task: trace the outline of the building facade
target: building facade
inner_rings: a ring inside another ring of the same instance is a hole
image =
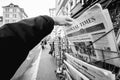
[[[56,15],[66,15],[70,16],[73,9],[76,8],[76,7],[79,3],[79,6],[82,6],[84,4],[84,0],[56,0]],[[77,8],[76,10],[78,10]],[[80,10],[80,7],[79,8]]]
[[[56,9],[54,8],[50,8],[49,11],[51,17],[56,16]]]
[[[28,17],[26,13],[25,13],[23,8],[21,8],[17,5],[15,5],[12,3],[6,6],[3,6],[3,24],[9,23],[13,23],[19,21]]]
[[[4,17],[0,16],[0,28],[3,24],[3,18]]]

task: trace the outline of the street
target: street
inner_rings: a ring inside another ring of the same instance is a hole
[[[46,45],[44,50],[42,50],[42,54],[41,52],[40,57],[39,64],[37,72],[36,80],[57,80],[56,75],[55,77],[55,72],[54,72],[56,68],[56,63],[54,57],[49,54],[48,53],[50,49],[50,46],[48,45]],[[36,60],[38,57],[39,52],[40,54],[40,48],[38,44],[34,49],[31,50],[25,61],[24,61],[16,72],[12,79],[10,80],[32,80],[32,77],[34,73],[35,71],[36,73],[35,68],[31,68],[31,64],[33,67],[33,64]]]

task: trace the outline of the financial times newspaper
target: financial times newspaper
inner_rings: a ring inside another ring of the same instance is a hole
[[[117,49],[115,37],[114,30],[112,30],[113,28],[113,27],[110,17],[109,13],[107,9],[103,10],[100,4],[96,4],[86,11],[81,15],[77,18],[76,18],[74,23],[71,27],[65,28],[65,31],[69,41],[73,42],[74,43],[89,42],[96,42],[93,45],[94,48],[97,49],[112,51],[118,52],[117,51]],[[104,59],[109,59],[115,57],[116,57],[119,55],[115,53],[106,52],[102,53],[101,51],[97,50],[95,50],[94,54],[92,54],[96,56],[92,56],[97,60],[103,60],[103,53],[104,55]],[[107,60],[106,62],[110,64],[117,65],[115,66],[120,66],[119,59],[120,58],[116,58],[116,59]],[[106,34],[107,33],[109,33],[108,34],[100,39],[99,39],[102,36]],[[86,43],[85,44],[85,46],[87,46]],[[110,33],[107,32],[111,31]],[[96,41],[98,39],[100,40]]]

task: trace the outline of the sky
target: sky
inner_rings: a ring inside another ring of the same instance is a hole
[[[24,10],[28,16],[29,17],[33,17],[41,15],[49,15],[49,8],[54,8],[55,6],[55,0],[0,0],[0,16],[2,16],[3,10],[2,6],[6,6],[10,4],[11,3],[16,4],[14,5],[19,5],[19,7],[24,8]]]

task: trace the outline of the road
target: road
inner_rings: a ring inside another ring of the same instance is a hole
[[[44,50],[42,50],[42,52],[40,56],[39,64],[38,69],[36,80],[57,80],[57,79],[54,72],[56,68],[56,65],[54,57],[49,54],[48,53],[50,49],[50,46],[48,45],[46,45]],[[28,56],[25,61],[24,61],[16,72],[12,79],[10,80],[31,80],[31,75],[32,77],[33,73],[29,73],[33,70],[35,70],[31,68],[32,62],[33,64],[38,57],[39,51],[40,53],[40,48],[38,44],[33,50],[31,50]]]

